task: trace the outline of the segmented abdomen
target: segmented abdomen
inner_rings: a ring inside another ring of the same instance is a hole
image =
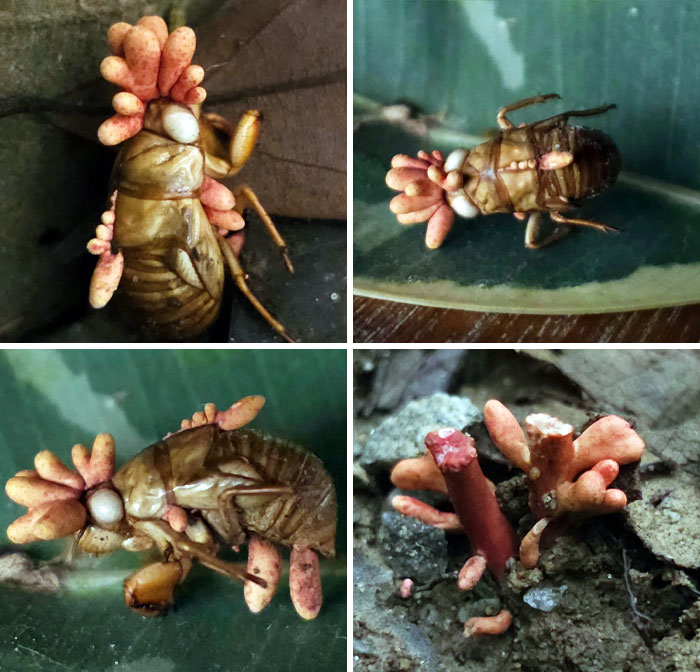
[[[479,145],[470,152],[467,163],[471,177],[465,186],[465,192],[483,214],[561,210],[571,209],[571,201],[595,196],[614,182],[620,167],[619,152],[611,139],[603,133],[594,129],[558,125],[547,124],[540,128],[535,124],[502,132],[501,138]],[[572,152],[574,159],[572,164],[556,170],[543,170],[539,164],[540,158],[551,152]]]
[[[593,197],[608,188],[615,180],[619,172],[621,161],[617,148],[609,136],[595,129],[580,127],[566,126],[542,133],[534,132],[533,139],[536,155],[540,156],[551,151],[567,151],[573,153],[574,162],[565,168],[549,171],[539,171],[538,203],[547,208],[554,206],[561,197],[573,200]]]
[[[337,518],[337,505],[335,491],[331,478],[320,459],[313,454],[289,442],[252,430],[219,431],[212,444],[207,463],[213,466],[233,457],[244,458],[256,469],[267,483],[292,486],[292,493],[287,495],[237,497],[236,501],[243,526],[248,530],[256,532],[269,540],[289,546],[293,545],[308,546],[327,555],[334,555]]]
[[[173,271],[172,259],[175,254],[187,254],[183,242],[168,237],[149,244],[132,248],[121,248],[124,255],[124,270],[117,295],[120,306],[134,321],[171,340],[182,340],[191,338],[200,333],[216,319],[220,308],[221,294],[214,296],[204,287],[195,286]]]

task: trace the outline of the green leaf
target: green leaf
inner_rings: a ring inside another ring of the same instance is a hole
[[[247,394],[264,394],[268,403],[250,426],[296,442],[317,453],[334,479],[340,507],[337,560],[321,560],[324,600],[319,618],[307,623],[297,616],[289,599],[286,572],[273,602],[257,616],[250,613],[243,600],[241,586],[198,566],[176,592],[177,609],[163,619],[146,619],[132,613],[123,603],[122,580],[146,560],[146,554],[121,552],[99,558],[82,557],[66,571],[59,593],[34,593],[18,586],[0,585],[4,617],[0,622],[0,659],[4,670],[199,670],[336,669],[345,664],[346,590],[345,556],[346,442],[346,352],[338,350],[177,350],[3,351],[0,355],[0,475],[4,481],[20,469],[31,468],[35,453],[49,448],[70,465],[70,447],[77,442],[89,444],[98,432],[109,431],[117,442],[117,467],[211,401],[223,408]],[[47,559],[61,551],[63,541],[34,543],[20,549],[36,560]],[[3,529],[26,510],[2,496],[0,525]],[[245,550],[231,559],[245,562]],[[11,550],[6,540],[0,554]]]
[[[551,0],[372,1],[355,2],[355,184],[355,289],[359,294],[458,308],[546,313],[601,312],[684,304],[700,300],[700,142],[696,129],[698,54],[692,43],[700,27],[700,14],[694,2]],[[531,122],[560,112],[615,102],[619,108],[585,122],[611,135],[620,149],[624,168],[617,185],[598,198],[583,203],[575,216],[603,222],[621,230],[617,236],[581,229],[542,251],[526,250],[523,245],[524,224],[507,215],[459,219],[441,249],[432,252],[424,247],[425,225],[401,227],[387,207],[393,193],[383,183],[393,154],[473,145],[486,140],[486,134],[496,126],[496,112],[501,106],[536,94],[558,92],[562,99],[511,113],[514,123]],[[399,123],[389,120],[387,105],[403,102],[417,113]]]

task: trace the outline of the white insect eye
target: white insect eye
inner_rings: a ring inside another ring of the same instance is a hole
[[[122,499],[117,493],[112,490],[106,489],[100,489],[92,494],[88,501],[88,509],[94,521],[99,525],[109,525],[120,521],[124,516],[124,509]]]
[[[446,159],[444,163],[443,169],[446,173],[457,170],[461,172],[466,159],[469,154],[469,150],[464,148],[460,148],[451,152]]]
[[[480,214],[479,209],[474,206],[464,195],[460,194],[452,196],[452,194],[458,192],[449,192],[447,196],[450,207],[460,216],[466,218],[471,218]]]
[[[199,124],[197,120],[191,112],[182,106],[171,104],[166,107],[162,114],[162,122],[164,130],[175,140],[181,143],[188,144],[196,141],[199,135]]]

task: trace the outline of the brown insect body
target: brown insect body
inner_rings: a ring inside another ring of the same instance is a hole
[[[111,482],[123,497],[127,523],[161,518],[169,506],[176,505],[193,512],[199,512],[212,529],[228,544],[236,545],[245,542],[250,533],[256,533],[273,542],[288,546],[294,545],[312,548],[327,556],[333,556],[337,510],[334,487],[329,475],[317,457],[293,444],[252,430],[225,431],[214,425],[204,425],[172,435],[148,448],[128,462],[115,475]],[[287,486],[287,494],[243,494],[247,489],[252,492],[269,487]]]
[[[579,200],[596,196],[614,183],[621,166],[620,155],[612,139],[596,129],[568,125],[569,118],[599,115],[614,107],[609,105],[583,110],[571,110],[543,120],[515,127],[505,115],[511,111],[559,97],[556,93],[531,97],[501,108],[496,117],[501,131],[498,137],[471,149],[458,148],[444,158],[440,151],[419,152],[417,158],[401,154],[393,157],[391,170],[387,173],[386,182],[391,189],[404,192],[391,201],[390,208],[402,225],[427,221],[426,246],[432,249],[440,247],[454,223],[455,213],[466,218],[499,213],[511,213],[519,220],[528,219],[524,243],[529,249],[542,247],[566,234],[569,225],[584,226],[607,232],[616,230],[599,222],[564,217],[561,213],[573,209]],[[538,238],[541,215],[546,211],[557,228],[542,239]]]
[[[90,285],[90,304],[97,309],[105,306],[115,294],[123,310],[132,320],[165,338],[175,340],[189,339],[204,331],[217,317],[221,302],[226,267],[250,303],[284,339],[291,340],[282,326],[265,308],[247,286],[246,275],[237,258],[243,238],[229,236],[244,227],[242,213],[247,207],[255,210],[277,246],[289,271],[294,272],[286,245],[255,193],[245,184],[232,191],[217,181],[237,174],[252,154],[260,132],[261,114],[256,110],[243,111],[237,126],[215,114],[200,112],[207,93],[199,85],[205,73],[202,67],[190,64],[197,43],[193,30],[184,26],[169,33],[165,22],[158,16],[142,17],[136,26],[120,22],[108,29],[108,41],[113,54],[101,63],[102,76],[123,89],[112,100],[116,113],[98,128],[98,139],[109,147],[123,143],[112,177],[110,208],[103,213],[94,238],[88,242],[88,251],[99,257]]]
[[[199,200],[200,191],[204,177],[205,153],[199,140],[191,144],[179,143],[168,136],[148,128],[148,120],[155,115],[147,113],[144,130],[125,142],[116,163],[113,178],[117,194],[115,208],[114,247],[122,251],[124,258],[124,271],[116,295],[122,309],[136,322],[170,339],[179,340],[193,337],[210,325],[218,315],[224,283],[224,261],[216,236]],[[164,104],[154,100],[148,108]]]
[[[594,197],[614,183],[621,165],[620,155],[612,139],[598,130],[546,120],[522,127],[502,131],[500,137],[470,150],[463,170],[468,177],[463,190],[483,214],[544,211],[566,211],[572,207],[571,201]],[[570,152],[574,160],[564,167],[551,170],[543,170],[538,159],[553,152]],[[529,164],[521,168],[522,161]]]
[[[105,554],[121,548],[138,552],[156,546],[163,558],[134,572],[124,582],[125,604],[146,617],[165,613],[174,603],[174,588],[187,577],[194,561],[244,583],[244,598],[250,610],[257,613],[271,601],[280,579],[282,559],[276,543],[290,548],[289,575],[290,596],[299,616],[308,620],[316,617],[322,605],[321,575],[317,553],[334,557],[337,510],[335,490],[329,474],[316,456],[290,443],[256,431],[240,429],[255,417],[266,401],[260,394],[244,397],[223,412],[212,403],[181,423],[181,430],[148,447],[114,474],[115,442],[109,433],[96,436],[91,452],[81,443],[73,447],[72,458],[78,473],[71,471],[51,451],[41,451],[35,458],[35,470],[21,470],[5,484],[8,496],[29,510],[8,527],[7,535],[16,544],[74,535],[79,548],[91,554]],[[234,547],[248,543],[248,570],[217,557],[221,542]]]

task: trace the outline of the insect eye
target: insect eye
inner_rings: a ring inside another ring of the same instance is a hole
[[[183,106],[171,104],[166,107],[162,114],[162,122],[164,130],[176,141],[180,143],[188,144],[196,141],[199,135],[199,124],[197,120],[191,112]]]
[[[87,503],[90,514],[95,522],[99,525],[109,525],[120,521],[124,516],[124,511],[122,499],[117,493],[112,490],[106,489],[100,489],[92,494]]]
[[[466,160],[469,154],[469,149],[459,148],[450,153],[445,160],[443,168],[445,172],[457,171],[461,171]]]

